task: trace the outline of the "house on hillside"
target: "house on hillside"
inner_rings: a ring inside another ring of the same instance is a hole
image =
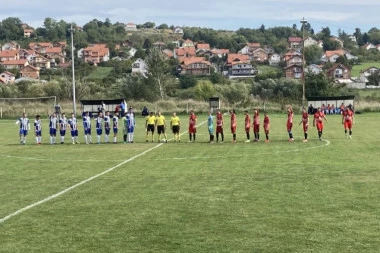
[[[94,64],[97,64],[101,62],[109,61],[110,56],[110,52],[109,49],[106,44],[92,44],[87,47],[88,48],[80,49],[78,52],[78,58],[81,58],[86,62]]]
[[[0,62],[2,62],[12,60],[18,60],[20,59],[19,52],[18,50],[7,50],[5,51],[0,51]]]
[[[28,49],[20,49],[19,51],[19,55],[20,59],[25,59],[30,63],[32,63],[33,62],[35,57],[36,57],[36,55],[35,51]]]
[[[338,37],[334,36],[330,38],[332,39],[330,40],[334,41],[338,42],[338,43],[341,49],[342,48],[344,47],[344,41]]]
[[[272,66],[278,66],[281,61],[281,57],[280,55],[275,53],[276,54],[273,54],[270,56],[268,62],[269,60],[269,65]]]
[[[40,73],[39,69],[34,67],[30,65],[28,65],[26,66],[20,70],[20,76],[24,78],[28,78],[39,79],[40,75]]]
[[[312,64],[308,66],[305,69],[305,73],[311,73],[318,74],[322,72],[323,70],[323,66],[315,64]]]
[[[364,83],[368,83],[368,77],[372,75],[377,73],[380,74],[380,69],[376,67],[372,66],[372,67],[365,69],[361,71],[360,70],[360,75],[359,80]]]
[[[255,62],[262,63],[268,60],[268,55],[267,51],[261,48],[254,49],[251,53],[250,59],[254,61]]]
[[[180,64],[180,66],[176,69],[180,70],[180,74],[185,75],[210,75],[211,73],[211,69],[212,67],[210,62],[205,60],[203,57],[192,57],[188,58],[184,58],[184,59]]]
[[[249,55],[239,54],[228,54],[227,61],[225,67],[226,72],[225,73],[231,78],[237,77],[250,76],[255,75],[257,71],[254,67],[250,61],[250,59]]]
[[[1,64],[4,68],[8,70],[13,69],[21,69],[30,64],[28,62],[26,59],[20,59],[18,60],[10,60],[2,62]]]
[[[246,55],[250,54],[255,50],[261,47],[260,43],[253,42],[251,43],[247,43],[246,46],[244,46],[241,50],[240,49],[238,53],[241,54],[246,54]]]
[[[37,55],[34,60],[33,65],[36,68],[41,69],[39,70],[49,69],[51,68],[51,64],[49,60],[45,57],[41,55]]]
[[[376,46],[371,43],[367,43],[360,48],[362,48],[366,50],[376,49]]]
[[[358,59],[358,57],[351,54],[350,51],[349,51],[345,49],[340,49],[336,50],[327,50],[323,55],[321,61],[324,62],[330,62],[335,63],[337,58],[340,56],[344,56],[349,60],[354,59]]]
[[[207,43],[197,43],[196,46],[196,52],[197,54],[202,53],[209,52],[210,50],[210,45]]]
[[[303,45],[303,39],[299,37],[289,37],[288,40],[288,49],[290,50],[301,49]]]
[[[300,79],[302,78],[303,74],[303,66],[301,65],[291,65],[284,68],[284,74],[285,78]]]
[[[303,42],[305,47],[308,47],[314,45],[318,45],[318,44],[317,40],[316,40],[311,37],[307,37],[303,40],[305,41]]]
[[[187,58],[191,57],[195,57],[196,55],[196,51],[195,47],[183,47],[181,48],[176,48],[174,51],[174,58],[179,59],[181,59],[187,57]]]
[[[24,29],[24,37],[29,38],[31,37],[31,35],[34,31],[34,29],[29,28],[25,28],[27,29]]]
[[[285,60],[285,64],[286,66],[299,65],[303,65],[303,59],[302,55],[295,54],[291,56]]]
[[[189,39],[185,40],[182,44],[183,49],[185,47],[194,47],[195,49],[195,45],[194,42]]]
[[[180,27],[178,26],[174,28],[173,31],[174,34],[184,34],[183,29]]]
[[[140,74],[144,76],[144,77],[146,76],[148,71],[147,69],[147,65],[146,65],[145,61],[140,58],[138,58],[132,65],[132,75]]]
[[[0,51],[16,50],[20,50],[21,47],[20,46],[17,42],[8,42],[6,43],[1,46],[1,50]]]
[[[351,70],[346,66],[342,64],[338,63],[336,63],[330,68],[326,71],[327,76],[330,78],[334,79],[335,82],[340,83],[347,83],[347,81],[350,82],[351,78]]]
[[[131,22],[127,23],[125,26],[125,30],[128,31],[137,31],[137,27],[136,24],[135,24]]]
[[[15,75],[12,73],[7,71],[3,71],[5,72],[0,73],[0,81],[5,84],[11,84],[15,82]]]

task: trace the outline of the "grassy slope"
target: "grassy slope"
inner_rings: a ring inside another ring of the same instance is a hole
[[[360,75],[360,71],[361,71],[374,66],[375,67],[380,68],[380,62],[376,62],[370,63],[372,62],[365,62],[367,63],[362,63],[359,65],[354,65],[351,71],[351,76],[355,77],[359,77]]]
[[[98,67],[86,77],[89,79],[100,79],[100,80],[109,76],[113,69],[113,67]]]
[[[315,129],[310,128],[310,143],[301,143],[302,131],[300,126],[294,126],[296,142],[288,144],[285,129],[286,115],[271,115],[271,143],[243,143],[244,138],[242,122],[243,116],[239,115],[238,144],[206,144],[208,138],[205,124],[198,129],[198,143],[186,143],[186,135],[182,136],[182,142],[165,144],[137,159],[58,198],[20,214],[0,225],[0,252],[376,252],[380,251],[379,228],[380,202],[376,200],[380,195],[378,164],[379,114],[357,114],[353,140],[344,139],[339,116],[329,116],[329,122],[326,126],[324,136],[330,143],[317,141]],[[28,139],[30,145],[23,146],[17,145],[17,138],[14,122],[1,121],[0,146],[2,164],[0,172],[0,218],[20,208],[37,201],[115,165],[158,144],[144,142],[143,123],[139,117],[136,133],[136,143],[132,145],[61,145],[54,147],[48,145],[36,146],[32,144],[32,137]],[[8,155],[25,157],[11,159]],[[226,139],[230,140],[231,136],[227,130]],[[201,116],[199,121],[204,121],[207,117]]]

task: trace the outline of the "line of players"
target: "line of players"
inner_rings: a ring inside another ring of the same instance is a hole
[[[50,144],[56,144],[57,131],[59,131],[61,144],[65,142],[66,131],[70,131],[72,144],[79,144],[78,137],[78,122],[73,112],[70,118],[66,118],[65,112],[61,114],[59,120],[54,112],[49,118],[49,126]],[[111,132],[111,124],[113,133],[113,143],[117,143],[117,138],[119,127],[119,116],[117,111],[112,117],[109,112],[105,112],[105,116],[101,111],[95,119],[95,123],[97,138],[96,142],[100,143],[100,139],[104,129],[104,142],[109,144],[109,136]],[[151,134],[151,140],[153,143],[155,129],[157,129],[158,137],[158,142],[162,141],[161,136],[164,136],[163,142],[167,142],[167,136],[165,130],[167,126],[164,117],[159,110],[155,116],[152,111],[146,118],[145,126],[146,130],[146,142],[149,142],[149,134]],[[259,110],[255,109],[253,115],[253,120],[251,126],[251,119],[248,110],[244,112],[245,116],[244,123],[245,124],[246,142],[250,142],[250,128],[253,127],[254,142],[260,141],[260,117]],[[125,143],[133,143],[135,126],[136,122],[132,108],[130,108],[128,112],[122,119],[123,138]],[[342,113],[342,122],[346,136],[351,139],[352,137],[352,126],[354,122],[354,115],[353,111],[350,107],[346,107]],[[319,141],[321,140],[324,126],[323,121],[327,122],[327,118],[319,107],[313,116],[313,126],[317,128]],[[25,145],[27,133],[30,128],[29,120],[24,112],[21,118],[15,123],[20,125],[20,143]],[[174,142],[180,142],[180,133],[181,121],[174,112],[170,120],[170,127],[174,135]],[[91,130],[91,118],[87,111],[83,117],[84,140],[86,144],[92,143]],[[189,117],[189,142],[195,142],[197,129],[197,117],[192,110]],[[223,119],[223,115],[219,109],[216,115],[216,141],[219,142],[219,134],[221,137],[220,142],[224,142]],[[303,124],[304,137],[303,142],[308,142],[309,115],[305,107],[303,108],[299,125]],[[290,142],[294,141],[292,130],[294,114],[292,107],[287,107],[287,121],[286,126]],[[41,144],[42,132],[41,119],[40,115],[37,115],[34,124],[34,131],[37,144]],[[236,142],[236,129],[237,123],[235,110],[230,110],[230,124],[232,136],[232,142]],[[210,111],[207,122],[210,138],[209,143],[214,143],[214,117]],[[265,142],[269,142],[270,120],[268,115],[265,111],[264,116],[263,125],[265,137]]]

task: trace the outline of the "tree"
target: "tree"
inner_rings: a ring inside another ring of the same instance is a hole
[[[168,29],[169,28],[167,24],[166,25],[165,23],[160,25],[156,28],[159,29]]]
[[[197,97],[198,98],[204,101],[208,101],[209,98],[214,96],[216,91],[214,86],[213,85],[210,81],[201,81],[196,85],[194,90]]]
[[[142,27],[145,28],[154,28],[156,26],[154,22],[147,22],[143,24]]]
[[[149,54],[145,59],[147,70],[147,81],[153,86],[155,90],[159,92],[159,95],[162,101],[166,95],[166,88],[168,83],[167,82],[169,78],[171,69],[169,64],[168,59],[164,53],[157,47],[152,47]]]
[[[182,75],[182,77],[181,75],[179,79],[180,81],[180,87],[183,89],[185,89],[193,87],[197,84],[197,79],[192,75]]]
[[[312,64],[318,64],[320,63],[323,52],[322,50],[319,46],[315,45],[310,45],[312,46],[306,47],[303,49],[304,51],[305,60],[307,65]]]
[[[379,86],[380,82],[380,71],[378,70],[376,71],[369,76],[368,76],[367,80],[368,78],[368,85],[370,85]]]
[[[152,47],[152,43],[150,39],[148,38],[147,37],[144,41],[143,46],[144,49],[150,49]]]

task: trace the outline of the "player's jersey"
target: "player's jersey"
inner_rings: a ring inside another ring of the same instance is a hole
[[[294,116],[293,111],[289,111],[291,112],[288,112],[288,116],[287,121],[288,124],[292,124],[293,122],[293,118]]]
[[[104,127],[106,128],[110,128],[110,117],[108,116],[104,116],[104,120],[103,118],[104,122]]]
[[[222,126],[223,124],[223,115],[219,112],[218,114],[217,112],[216,121],[216,125],[218,126]]]
[[[68,121],[68,123],[70,127],[71,130],[74,131],[78,129],[77,124],[77,119],[75,118],[70,118]]]
[[[29,123],[29,119],[27,118],[21,118],[18,120],[20,125],[20,130],[28,130],[30,128]]]
[[[309,117],[307,112],[303,113],[302,114],[302,120],[303,124],[307,124],[308,122],[308,117]]]
[[[233,113],[231,115],[231,127],[236,127],[237,122],[236,121],[236,115],[237,114]]]
[[[57,127],[58,119],[55,117],[50,117],[49,126],[50,129],[57,129]]]
[[[351,110],[347,110],[343,112],[344,121],[349,122],[351,122],[352,121],[353,113]]]
[[[118,128],[118,117],[117,116],[113,116],[113,128]]]
[[[96,129],[102,129],[103,127],[103,118],[99,117],[98,116],[95,120],[96,125]]]
[[[36,132],[38,132],[42,130],[41,121],[42,120],[37,120],[37,118],[34,122],[34,128]]]
[[[250,128],[251,120],[249,115],[247,114],[245,117],[245,128],[248,129]]]
[[[83,119],[83,125],[84,129],[90,129],[91,127],[91,118],[88,116],[84,116]]]
[[[126,116],[127,121],[127,125],[130,126],[135,126],[136,122],[135,123],[135,118],[133,113],[128,114],[130,113],[128,113]]]
[[[269,118],[270,117],[266,116],[265,115],[264,119],[263,123],[264,121],[264,126],[268,126],[270,122]]]
[[[66,130],[67,128],[67,119],[65,116],[64,118],[60,118],[59,120],[59,124],[60,130]]]
[[[321,112],[316,112],[314,115],[314,117],[317,123],[323,123],[324,113],[325,112],[319,111]]]
[[[165,117],[162,115],[156,117],[156,122],[158,126],[166,125],[165,124]]]
[[[174,116],[176,117],[171,117],[171,125],[174,126],[178,126],[180,124],[180,120],[178,116]]]
[[[153,114],[152,116],[148,115],[146,118],[146,121],[148,125],[154,125],[156,120],[156,118]]]
[[[189,126],[191,127],[195,127],[196,123],[196,120],[197,118],[195,114],[194,115],[190,115],[189,120]]]
[[[253,116],[253,124],[255,125],[259,125],[260,124],[259,113],[255,114]]]

